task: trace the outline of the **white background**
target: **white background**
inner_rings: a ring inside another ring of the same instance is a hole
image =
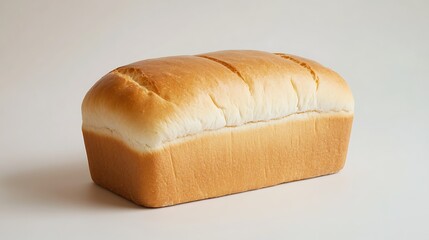
[[[429,239],[429,99],[429,1],[217,1],[138,2],[120,1],[0,1],[0,239],[184,239],[402,239]],[[296,54],[316,60],[340,73],[348,82],[354,94],[356,103],[355,118],[346,166],[339,174],[287,184],[246,193],[159,209],[141,208],[93,184],[90,179],[80,127],[81,121],[80,105],[85,93],[102,75],[118,66],[146,58],[185,54],[194,54],[224,49],[253,49]]]

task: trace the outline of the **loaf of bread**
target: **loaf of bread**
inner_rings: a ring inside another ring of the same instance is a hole
[[[160,207],[247,191],[287,182],[335,173],[344,167],[353,117],[354,101],[350,90],[345,81],[335,72],[313,61],[292,55],[245,50],[234,50],[208,53],[194,56],[179,56],[145,60],[115,69],[99,80],[88,92],[82,104],[83,134],[92,178],[95,183],[136,203],[148,207]]]

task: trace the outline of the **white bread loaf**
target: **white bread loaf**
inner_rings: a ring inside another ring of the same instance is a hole
[[[83,131],[92,178],[97,183],[139,204],[150,207],[157,207],[224,195],[278,184],[284,182],[333,173],[341,169],[344,164],[353,116],[354,101],[346,82],[336,73],[310,60],[286,54],[275,54],[258,51],[222,51],[193,56],[182,56],[145,60],[121,67],[109,73],[96,83],[86,96],[82,105]]]

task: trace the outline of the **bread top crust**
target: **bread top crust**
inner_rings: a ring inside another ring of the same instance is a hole
[[[191,56],[179,56],[145,60],[130,64],[113,70],[98,81],[86,95],[82,105],[83,129],[87,130],[117,133],[130,145],[143,151],[147,151],[161,147],[166,143],[183,137],[213,130],[244,125],[249,123],[279,119],[298,113],[313,112],[344,112],[353,114],[354,104],[352,93],[344,80],[335,72],[313,61],[292,55],[249,50],[230,50]]]

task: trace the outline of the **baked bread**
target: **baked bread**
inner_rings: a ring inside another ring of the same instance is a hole
[[[160,207],[251,190],[291,181],[335,173],[344,166],[352,124],[354,101],[350,90],[345,81],[335,72],[313,61],[296,56],[258,51],[231,50],[203,54],[195,56],[179,56],[145,60],[115,69],[106,75],[94,85],[86,95],[82,105],[83,124],[82,129],[92,178],[95,183],[136,203],[148,207]]]

